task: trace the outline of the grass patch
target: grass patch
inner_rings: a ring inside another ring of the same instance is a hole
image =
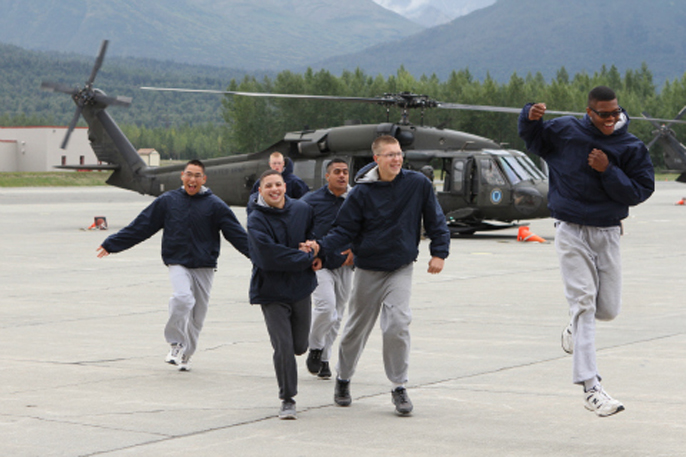
[[[106,172],[4,172],[0,173],[0,187],[60,187],[83,186],[103,186],[112,172]]]
[[[109,177],[112,172],[0,172],[0,187],[61,187],[84,186],[102,186]],[[680,172],[661,172],[655,174],[656,181],[673,181],[679,176]]]

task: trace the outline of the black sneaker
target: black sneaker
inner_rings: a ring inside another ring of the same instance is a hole
[[[396,407],[396,414],[403,416],[409,415],[412,411],[413,407],[406,390],[404,387],[398,387],[392,391],[392,402]]]
[[[337,378],[335,386],[334,399],[335,403],[340,406],[349,406],[352,401],[349,388],[350,381],[344,381]]]
[[[321,367],[317,376],[322,379],[329,379],[332,375],[332,373],[329,366],[329,362],[326,362],[322,361],[321,363]]]
[[[308,370],[311,374],[316,375],[320,372],[322,361],[321,363],[321,359],[322,349],[310,349],[306,362]]]

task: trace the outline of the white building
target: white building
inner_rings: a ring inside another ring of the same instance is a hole
[[[143,148],[138,150],[138,153],[146,164],[151,167],[156,167],[160,166],[160,153],[153,148]]]
[[[61,171],[53,166],[63,165],[95,164],[99,163],[88,141],[88,129],[84,127],[76,127],[72,133],[66,151],[60,148],[68,127],[0,127],[0,172],[10,172],[25,171],[30,172]]]

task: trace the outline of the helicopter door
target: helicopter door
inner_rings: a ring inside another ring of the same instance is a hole
[[[476,188],[476,202],[478,206],[486,208],[503,204],[510,201],[511,195],[511,190],[502,172],[495,161],[492,157],[479,157],[475,162],[476,167],[474,177],[474,182],[479,182],[479,187]]]

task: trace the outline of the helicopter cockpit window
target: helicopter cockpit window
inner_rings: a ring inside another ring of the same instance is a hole
[[[521,181],[532,180],[536,178],[529,173],[514,157],[510,156],[500,156],[498,158],[509,180],[514,184],[515,184]]]
[[[459,192],[462,190],[464,175],[465,162],[462,160],[455,159],[453,163],[452,182],[452,190],[455,192]]]
[[[546,177],[535,165],[528,157],[524,156],[517,156],[516,159],[535,179],[546,179]]]
[[[481,175],[484,181],[488,184],[494,186],[504,186],[505,182],[504,178],[502,174],[498,168],[494,160],[489,158],[480,159],[481,171]]]

